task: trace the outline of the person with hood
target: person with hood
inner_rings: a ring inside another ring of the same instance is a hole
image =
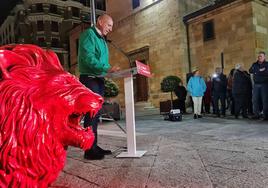
[[[244,65],[242,64],[238,64],[235,66],[235,70],[233,75],[232,94],[234,98],[235,106],[234,114],[236,119],[238,118],[241,110],[242,108],[242,114],[243,118],[247,118],[248,116],[248,110],[249,106],[248,99],[250,96],[250,95],[252,88],[251,79],[249,74],[246,70],[245,72]]]
[[[187,85],[187,89],[191,96],[192,96],[194,107],[194,119],[201,118],[202,118],[201,112],[202,104],[202,99],[206,90],[206,85],[204,80],[200,75],[200,73],[198,69],[196,67],[193,71],[193,75],[190,79]]]

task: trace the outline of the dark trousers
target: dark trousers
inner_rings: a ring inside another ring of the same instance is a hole
[[[226,94],[224,93],[213,93],[213,102],[215,113],[218,115],[220,115],[219,106],[219,101],[220,99],[221,107],[221,114],[224,115],[225,115],[226,101]]]
[[[205,108],[205,113],[210,113],[210,103],[203,103]]]
[[[173,101],[173,108],[176,109],[180,109],[181,112],[184,113],[186,112],[185,104],[185,100],[181,100],[177,99]]]
[[[229,89],[227,91],[227,101],[228,107],[230,110],[231,115],[234,115],[235,113],[235,101],[234,97],[232,93],[232,91],[233,90]]]
[[[245,117],[246,117],[248,113],[247,114],[248,108],[248,96],[243,94],[234,94],[233,97],[234,97],[235,105],[235,116],[239,116],[241,109],[242,111],[242,116]]]
[[[85,75],[81,75],[79,79],[81,83],[85,85],[88,88],[95,93],[100,94],[98,95],[104,96],[104,78],[95,78],[89,77]],[[89,113],[86,114],[84,120],[84,126],[85,128],[91,126],[92,130],[94,134],[95,138],[92,148],[93,150],[97,145],[97,131],[100,115],[99,111],[94,118],[90,118]]]
[[[257,116],[259,116],[261,111],[261,106],[262,108],[264,113],[264,117],[267,118],[268,118],[268,84],[254,84],[253,89],[253,98],[252,96],[253,108],[254,114]]]
[[[178,108],[180,109],[182,113],[186,113],[185,100],[178,100]]]
[[[252,97],[252,92],[249,96],[248,101],[247,99],[248,105],[248,114],[253,115],[251,114],[255,114],[253,112],[253,108]]]

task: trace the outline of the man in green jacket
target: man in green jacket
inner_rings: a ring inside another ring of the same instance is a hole
[[[114,72],[120,69],[117,67],[111,67],[108,61],[109,59],[109,53],[107,45],[104,37],[110,32],[112,31],[113,23],[112,19],[109,15],[105,14],[98,17],[96,26],[91,27],[83,32],[80,37],[79,41],[78,62],[79,69],[80,75],[80,82],[88,88],[99,95],[104,96],[104,76],[109,72]],[[87,113],[84,120],[84,127],[92,126],[93,131],[95,136],[95,140],[91,149],[85,151],[84,158],[91,160],[98,160],[103,159],[105,155],[111,154],[111,150],[105,150],[101,148],[97,145],[97,131],[100,114],[99,116],[99,112],[94,118],[90,118],[88,113]]]

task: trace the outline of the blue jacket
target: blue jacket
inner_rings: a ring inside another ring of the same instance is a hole
[[[187,90],[189,91],[191,96],[194,97],[199,97],[203,96],[205,91],[206,91],[206,86],[205,82],[203,78],[199,76],[192,76],[189,81],[187,85]]]

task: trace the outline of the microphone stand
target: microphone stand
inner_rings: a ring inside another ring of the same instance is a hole
[[[129,63],[129,68],[131,68],[131,61],[128,54],[125,52],[118,46],[110,40],[108,39],[105,40],[114,48],[118,51],[125,57],[126,57]]]
[[[113,46],[111,47],[113,47],[127,58],[129,63],[130,69],[131,67],[131,61],[127,53],[125,52],[119,47],[110,40],[109,41],[106,37],[105,40],[105,41],[110,44]],[[121,127],[121,125],[111,116],[112,115],[108,113],[107,110],[103,109],[104,115],[106,114],[122,131],[126,134],[127,133],[125,129]]]

